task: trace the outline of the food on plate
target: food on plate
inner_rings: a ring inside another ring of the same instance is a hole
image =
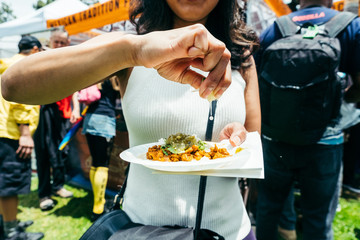
[[[226,148],[219,148],[216,144],[210,148],[207,143],[199,139],[193,135],[189,135],[178,133],[174,135],[170,135],[167,139],[160,139],[161,145],[155,145],[149,148],[146,155],[147,159],[151,160],[169,162],[190,161],[203,159],[201,158],[206,157],[209,159],[213,159],[222,158],[230,156],[230,155]]]

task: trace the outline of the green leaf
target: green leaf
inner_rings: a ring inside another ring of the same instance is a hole
[[[175,154],[179,153],[175,150],[177,149],[175,149],[171,146],[170,146],[166,148],[167,150],[174,154]]]

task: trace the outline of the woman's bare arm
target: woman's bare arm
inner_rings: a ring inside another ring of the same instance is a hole
[[[186,84],[190,84],[194,87],[199,89],[200,96],[206,98],[212,90],[221,94],[231,84],[231,75],[229,65],[230,54],[223,43],[216,39],[200,24],[167,31],[155,32],[139,36],[120,33],[110,33],[99,36],[76,46],[66,47],[36,54],[27,57],[8,68],[2,76],[2,94],[6,100],[31,104],[45,104],[61,99],[106,77],[122,69],[138,66],[153,67],[164,77],[170,80]],[[202,82],[202,76],[189,69],[190,64],[210,73],[206,80]]]
[[[253,57],[251,58],[252,65],[247,68],[240,68],[240,72],[244,79],[246,83],[245,93],[246,115],[246,120],[244,125],[247,131],[251,132],[252,131],[257,131],[261,134],[261,114],[260,105],[259,92],[258,81],[255,63]]]

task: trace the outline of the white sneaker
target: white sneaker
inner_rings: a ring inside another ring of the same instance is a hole
[[[66,188],[62,188],[60,189],[54,193],[56,194],[54,195],[64,198],[68,198],[73,197],[73,193],[72,192],[65,189]]]
[[[42,211],[46,211],[50,210],[54,208],[56,204],[54,200],[49,197],[45,197],[41,199],[40,198],[40,202],[39,206]]]

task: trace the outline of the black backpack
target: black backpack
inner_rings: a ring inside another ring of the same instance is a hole
[[[280,17],[276,21],[283,37],[270,45],[264,52],[259,72],[259,82],[262,118],[262,134],[276,140],[292,144],[303,145],[315,143],[320,140],[327,126],[336,124],[340,116],[340,108],[343,96],[342,84],[337,74],[340,61],[341,50],[339,41],[336,37],[357,15],[347,12],[343,12],[336,15],[329,21],[321,26],[311,25],[299,27],[287,16]]]

